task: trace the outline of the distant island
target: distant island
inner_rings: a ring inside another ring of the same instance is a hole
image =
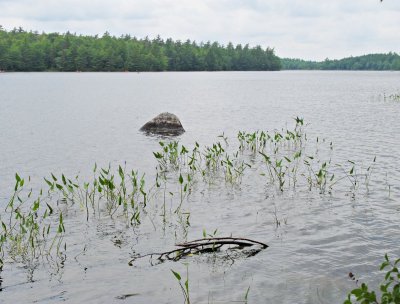
[[[321,62],[313,61],[307,61],[300,59],[281,58],[282,69],[287,70],[378,70],[376,71],[385,70],[400,70],[400,56],[396,53],[391,52],[386,54],[372,54],[346,58],[338,60],[331,60],[327,59]]]
[[[215,42],[198,43],[190,40],[183,41],[170,39],[163,40],[159,36],[153,39],[146,38],[142,39],[125,35],[118,37],[112,36],[107,32],[101,36],[90,36],[78,35],[70,33],[41,33],[29,31],[20,28],[7,31],[0,25],[0,71],[135,71],[265,71],[292,70],[400,70],[400,57],[397,53],[379,54],[373,54],[336,60],[327,59],[321,62],[307,61],[299,59],[279,58],[275,53],[273,48],[252,47],[245,45],[229,43],[225,46]]]

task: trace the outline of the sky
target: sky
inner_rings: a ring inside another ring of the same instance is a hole
[[[329,0],[161,0],[0,0],[0,25],[9,30],[15,27],[22,27],[26,30],[63,33],[69,32],[86,35],[101,35],[107,31],[112,35],[118,36],[128,34],[141,38],[148,37],[153,38],[159,35],[165,39],[170,37],[176,40],[215,41],[225,45],[229,42],[274,48],[277,56],[313,60],[335,59],[372,53],[400,52],[400,0]]]

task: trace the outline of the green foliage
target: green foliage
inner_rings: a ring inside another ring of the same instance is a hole
[[[366,283],[362,283],[360,287],[354,289],[349,293],[347,298],[344,302],[344,304],[352,304],[354,299],[356,300],[356,303],[368,304],[372,303],[387,304],[393,303],[396,304],[400,303],[400,274],[398,268],[399,263],[400,265],[400,259],[395,260],[394,262],[390,261],[387,254],[385,256],[385,261],[380,265],[380,270],[389,269],[385,274],[384,281],[380,284],[379,288],[380,292],[380,299],[377,295],[377,292],[369,289]],[[351,272],[349,275],[352,280],[356,280],[353,274]],[[358,283],[358,280],[355,282]]]
[[[49,193],[54,191],[54,185],[56,185],[56,191],[60,191],[66,200],[72,202],[79,202],[82,207],[86,210],[87,220],[89,220],[89,213],[99,216],[103,209],[110,216],[121,217],[126,219],[128,225],[140,224],[140,211],[146,207],[148,194],[145,188],[145,174],[139,176],[138,172],[133,170],[126,172],[125,168],[118,166],[117,172],[113,172],[111,166],[98,169],[96,164],[93,171],[93,181],[80,183],[78,176],[73,181],[62,175],[63,185],[56,184],[57,178],[52,175],[54,181],[53,183],[45,179],[46,182],[49,186]]]
[[[249,292],[250,290],[250,285],[246,291],[244,299],[245,303],[247,303],[248,299]]]
[[[164,41],[159,36],[151,41],[148,37],[141,39],[127,35],[119,37],[112,36],[107,32],[101,37],[76,35],[69,32],[64,34],[50,33],[27,32],[21,28],[7,31],[0,27],[0,70],[11,71],[187,71],[254,70],[277,70],[281,68],[280,59],[274,54],[274,50],[270,48],[263,49],[259,46],[252,48],[240,45],[234,46],[230,43],[226,46],[211,42],[197,44],[196,42],[188,40],[184,42],[168,39]]]
[[[272,133],[265,131],[257,131],[253,132],[239,131],[237,135],[238,145],[237,150],[224,135],[217,136],[224,139],[224,143],[218,142],[201,148],[197,141],[192,149],[187,148],[178,142],[159,142],[161,150],[152,153],[158,162],[157,171],[157,188],[161,187],[160,181],[168,179],[177,181],[178,189],[175,193],[180,196],[180,203],[176,211],[180,210],[184,199],[189,196],[194,185],[201,180],[209,184],[218,183],[223,177],[227,185],[235,187],[241,184],[246,172],[262,169],[261,176],[266,176],[268,185],[276,186],[280,193],[294,190],[298,187],[307,186],[309,191],[316,189],[321,194],[332,193],[334,186],[340,182],[347,182],[352,198],[362,189],[368,193],[372,173],[375,166],[376,156],[368,168],[349,159],[345,164],[332,164],[331,156],[327,160],[319,158],[319,148],[332,154],[333,145],[317,138],[315,150],[308,144],[309,140],[305,131],[306,126],[303,118],[296,117],[294,128],[280,131],[276,130]],[[166,191],[166,182],[164,182],[164,194]],[[230,153],[226,151],[234,150]]]
[[[65,231],[62,212],[58,210],[58,221],[52,216],[55,207],[51,207],[50,197],[44,195],[42,191],[35,198],[31,189],[24,189],[25,179],[20,177],[16,172],[14,192],[9,201],[3,213],[0,214],[0,221],[1,225],[0,234],[0,272],[5,264],[5,257],[14,261],[23,263],[28,268],[33,267],[40,257],[55,258],[56,261],[63,261],[64,257],[61,247]]]
[[[184,298],[184,303],[186,304],[190,304],[189,282],[189,277],[188,264],[184,264],[186,265],[186,279],[183,285],[182,282],[182,278],[180,274],[171,269],[171,271],[178,282],[183,294]]]
[[[332,60],[326,59],[320,62],[297,59],[282,58],[281,61],[282,65],[282,69],[287,70],[400,70],[400,55],[391,52],[386,54],[371,54],[362,56],[350,57],[337,60]]]
[[[126,169],[126,164],[113,169],[110,165],[103,168],[94,165],[92,178],[82,182],[78,176],[71,178],[63,174],[49,174],[45,179],[45,187],[36,198],[32,193],[32,189],[27,188],[30,181],[15,173],[14,192],[8,203],[4,213],[0,213],[0,272],[5,262],[11,260],[31,264],[41,257],[50,257],[62,262],[66,256],[66,249],[61,251],[64,235],[69,231],[68,210],[76,206],[86,213],[86,222],[107,217],[125,223],[126,227],[139,225],[143,217],[152,220],[148,215],[150,211],[158,207],[158,199],[163,198],[162,213],[164,228],[168,217],[177,217],[185,239],[190,225],[190,213],[181,209],[185,200],[190,201],[191,194],[203,186],[210,185],[223,186],[222,181],[230,189],[239,189],[243,178],[247,178],[247,174],[256,174],[266,180],[268,191],[276,189],[280,193],[300,189],[318,190],[320,194],[331,193],[334,185],[340,181],[348,182],[353,197],[365,185],[366,194],[376,162],[376,157],[367,169],[350,160],[343,165],[338,164],[332,165],[330,160],[319,159],[319,149],[332,153],[333,147],[317,139],[315,147],[311,146],[305,130],[307,125],[302,118],[296,117],[294,128],[272,131],[238,132],[236,143],[230,142],[224,134],[218,137],[224,140],[205,147],[196,142],[188,147],[177,141],[159,142],[160,150],[152,153],[158,163],[155,184],[147,186],[144,174],[140,174],[136,171]],[[167,214],[166,197],[169,192],[175,211]],[[366,286],[362,285],[357,295],[373,296]],[[219,230],[215,229],[211,234],[203,229],[203,238],[214,238]],[[275,209],[274,217],[276,227],[281,226]],[[183,285],[188,295],[188,281]],[[392,292],[387,284],[385,291]],[[392,272],[387,279],[396,271],[393,266]],[[391,265],[387,259],[385,266]],[[286,225],[288,219],[282,219]]]
[[[7,205],[4,213],[0,213],[0,272],[7,259],[24,263],[29,267],[37,262],[40,258],[49,257],[53,260],[64,262],[66,243],[64,243],[64,251],[62,251],[62,244],[66,231],[63,213],[59,207],[61,203],[65,209],[77,204],[86,212],[86,220],[89,221],[90,214],[99,217],[106,215],[125,220],[127,225],[140,225],[140,213],[146,206],[148,193],[145,189],[145,183],[144,174],[140,176],[137,171],[126,172],[125,168],[119,166],[117,172],[113,172],[110,166],[98,169],[96,164],[93,170],[93,181],[80,183],[78,176],[71,180],[62,173],[60,177],[51,173],[49,178],[44,178],[47,187],[47,191],[40,190],[39,196],[34,197],[32,188],[26,189],[29,178],[27,181],[18,174],[15,174],[15,181],[14,192]]]
[[[400,93],[393,93],[395,94],[391,94],[388,96],[389,100],[396,101],[396,102],[400,102]],[[386,100],[386,95],[385,98]]]

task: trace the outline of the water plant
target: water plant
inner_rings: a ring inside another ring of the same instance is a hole
[[[132,170],[129,172],[119,164],[117,172],[114,173],[110,165],[105,168],[98,168],[96,163],[93,170],[93,180],[89,182],[80,182],[78,175],[73,179],[66,178],[63,173],[59,180],[53,173],[50,178],[44,178],[49,187],[48,193],[53,194],[57,194],[61,193],[67,204],[79,204],[82,208],[86,210],[86,217],[88,222],[90,213],[99,218],[101,213],[105,211],[110,217],[122,216],[126,219],[127,223],[132,225],[140,223],[140,211],[147,206],[148,192],[145,188],[145,174],[140,175],[137,171]],[[58,184],[58,180],[63,181]]]
[[[330,193],[335,183],[334,179],[336,174],[328,172],[331,164],[331,159],[328,160],[321,163],[318,159],[315,166],[315,156],[305,156],[304,163],[308,171],[308,175],[307,180],[309,187],[310,191],[314,185],[318,189],[320,194],[324,194],[328,188]],[[327,185],[329,181],[330,185]]]
[[[264,153],[260,152],[260,153],[264,158],[272,183],[273,182],[277,181],[278,183],[279,190],[282,192],[284,190],[284,186],[286,181],[285,177],[289,167],[282,162],[287,161],[285,162],[290,163],[291,162],[289,158],[285,157],[278,159],[272,160],[270,156],[269,156]]]
[[[246,291],[244,298],[244,302],[247,303],[248,301],[248,297],[250,290],[250,286],[249,286]]]
[[[239,131],[237,137],[237,138],[239,142],[239,150],[243,151],[245,148],[250,149],[254,154],[258,151],[263,151],[267,143],[267,141],[271,139],[271,136],[267,133],[269,132],[260,131],[256,131],[252,133],[250,133],[243,131]]]
[[[183,294],[185,304],[190,304],[190,300],[189,283],[189,274],[188,265],[189,264],[185,263],[186,267],[186,279],[184,283],[182,285],[182,279],[181,274],[171,269],[171,271],[178,282]]]
[[[393,93],[388,95],[384,94],[383,97],[384,97],[384,101],[386,101],[388,99],[390,101],[394,101],[399,102],[400,100],[400,93]]]
[[[186,179],[184,179],[184,177],[181,172],[178,177],[179,189],[180,201],[178,206],[175,211],[175,213],[178,213],[180,210],[182,206],[184,200],[187,196],[189,192],[189,188],[192,180],[191,177],[190,173],[186,175]]]
[[[221,166],[223,170],[225,178],[225,181],[231,184],[239,184],[244,173],[244,172],[247,168],[251,168],[251,165],[242,160],[238,157],[238,152],[237,152],[231,156],[227,153],[226,152],[221,162]]]
[[[199,187],[226,187],[228,191],[240,190],[240,185],[244,179],[248,183],[248,176],[267,176],[266,191],[274,191],[280,195],[288,191],[306,190],[315,191],[322,195],[332,192],[334,186],[340,182],[347,183],[353,196],[363,184],[368,194],[372,173],[376,164],[376,157],[366,169],[358,163],[350,160],[342,164],[332,165],[332,157],[333,145],[317,138],[315,146],[309,143],[302,118],[296,117],[294,128],[272,131],[238,132],[237,141],[231,144],[223,133],[216,142],[203,147],[197,142],[188,147],[177,141],[159,141],[160,150],[153,153],[157,164],[154,184],[147,185],[146,175],[135,170],[127,170],[126,163],[115,168],[110,165],[103,167],[94,166],[91,178],[83,180],[78,176],[70,178],[65,174],[50,174],[44,178],[46,187],[36,197],[31,189],[26,190],[26,181],[16,174],[14,192],[6,208],[5,213],[0,215],[1,230],[0,239],[0,269],[4,264],[5,256],[34,265],[40,257],[51,256],[61,260],[66,249],[64,222],[70,208],[80,208],[86,216],[87,222],[108,218],[121,222],[128,227],[136,227],[143,221],[143,217],[149,219],[156,230],[157,224],[154,219],[161,215],[164,229],[169,226],[183,229],[182,236],[175,233],[178,249],[159,254],[158,261],[172,260],[176,261],[189,255],[210,252],[216,253],[228,247],[234,249],[252,246],[252,240],[216,237],[217,230],[210,234],[204,232],[203,239],[187,242],[187,237],[191,219],[191,214],[184,204]],[[287,222],[287,218],[278,218],[276,206],[273,215],[276,229]],[[167,197],[172,202],[169,214],[166,205]]]
[[[317,189],[320,194],[332,193],[334,185],[345,180],[350,184],[350,191],[354,196],[363,181],[368,194],[372,171],[376,160],[364,171],[361,166],[350,160],[345,165],[339,164],[332,165],[332,157],[333,145],[331,141],[327,147],[325,139],[316,138],[316,148],[306,146],[309,140],[305,131],[305,123],[303,118],[294,117],[295,125],[293,129],[275,130],[271,133],[267,131],[259,131],[251,132],[239,131],[237,135],[238,143],[238,149],[234,150],[235,145],[230,145],[227,137],[223,134],[219,136],[226,143],[217,142],[203,148],[196,142],[194,148],[191,150],[177,142],[165,143],[160,141],[161,151],[153,153],[158,162],[158,174],[172,175],[174,171],[180,186],[180,207],[185,196],[183,190],[201,177],[203,181],[211,184],[223,177],[226,183],[232,185],[238,185],[242,182],[246,169],[251,168],[256,170],[261,166],[257,156],[261,156],[262,162],[265,166],[266,172],[260,175],[267,176],[271,185],[275,185],[279,192],[296,189],[299,184],[308,186],[309,191]],[[331,155],[324,160],[319,156],[321,147],[325,154]],[[188,177],[189,182],[182,183],[184,175]],[[301,177],[305,177],[302,182]]]
[[[286,225],[287,225],[288,221],[288,217],[278,218],[278,214],[277,209],[275,203],[274,205],[274,209],[272,213],[273,217],[273,219],[275,226],[276,229],[280,227],[282,223]]]
[[[371,180],[371,176],[376,163],[376,155],[373,160],[371,165],[369,166],[368,167],[365,174],[365,184],[367,192],[368,194],[369,190],[369,185]]]
[[[385,259],[380,268],[381,271],[388,269],[385,274],[383,282],[379,285],[379,291],[371,290],[366,283],[362,283],[359,286],[359,282],[356,278],[355,275],[350,272],[349,275],[350,279],[356,283],[357,287],[348,294],[347,298],[344,302],[344,304],[352,304],[354,300],[358,303],[367,304],[396,304],[400,303],[400,275],[398,267],[400,264],[400,258],[393,261],[390,260],[387,254],[385,254]]]
[[[62,243],[65,232],[65,228],[63,218],[63,213],[52,205],[50,197],[44,194],[42,190],[35,197],[32,189],[25,190],[26,181],[17,174],[15,174],[15,184],[14,191],[5,209],[5,214],[0,216],[2,231],[0,237],[0,270],[4,265],[4,258],[6,255],[13,260],[19,262],[24,263],[29,268],[36,267],[37,262],[40,257],[54,258],[62,258]],[[64,248],[66,247],[64,242]]]
[[[389,96],[392,100],[396,101],[400,101],[400,93],[395,93],[397,94],[392,94]]]

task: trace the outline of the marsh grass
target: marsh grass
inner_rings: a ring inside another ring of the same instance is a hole
[[[400,102],[400,93],[393,93],[388,95],[384,94],[383,93],[383,97],[384,101],[391,101]]]
[[[16,173],[14,191],[5,209],[0,218],[2,229],[0,237],[0,271],[4,264],[4,259],[6,255],[15,262],[19,262],[28,266],[28,268],[35,267],[39,258],[43,258],[55,260],[64,258],[62,250],[66,248],[66,243],[63,247],[63,240],[65,232],[63,213],[52,204],[51,198],[42,191],[35,197],[32,189],[25,189],[30,180],[29,177],[27,182]]]
[[[153,153],[158,163],[157,168],[157,188],[161,188],[161,181],[163,181],[164,202],[165,206],[165,193],[172,193],[179,198],[175,212],[181,211],[184,201],[187,200],[196,184],[201,188],[209,185],[225,183],[226,187],[238,187],[248,172],[252,173],[261,171],[260,175],[266,178],[267,189],[271,190],[271,186],[281,193],[305,189],[309,191],[317,191],[320,195],[332,194],[335,188],[341,183],[341,190],[347,183],[348,191],[354,197],[363,188],[368,195],[372,173],[376,163],[376,157],[368,168],[349,160],[343,164],[333,163],[333,143],[318,137],[312,142],[305,131],[307,126],[302,118],[295,117],[293,129],[275,130],[273,132],[263,131],[252,132],[238,131],[236,143],[230,143],[224,133],[217,138],[222,140],[203,147],[197,141],[191,149],[176,141],[170,142],[159,142],[161,150]],[[176,179],[177,183],[166,183]]]
[[[363,189],[369,194],[372,175],[377,164],[375,157],[367,168],[357,162],[349,160],[341,164],[333,163],[333,144],[320,139],[312,140],[307,136],[305,123],[302,118],[295,117],[293,128],[272,131],[238,132],[236,141],[232,142],[222,133],[217,142],[202,147],[197,141],[191,146],[186,146],[177,141],[159,142],[160,151],[152,152],[157,164],[154,184],[146,179],[146,175],[135,170],[128,170],[125,163],[114,168],[110,165],[102,168],[95,165],[90,179],[83,182],[79,176],[70,178],[63,174],[57,175],[52,173],[44,178],[45,188],[35,197],[23,178],[16,174],[14,192],[0,218],[2,228],[0,236],[0,269],[5,263],[6,257],[34,266],[40,258],[50,261],[60,261],[65,260],[66,245],[64,237],[67,230],[64,221],[69,209],[73,208],[82,210],[87,222],[107,218],[121,222],[128,228],[140,225],[144,218],[149,219],[156,230],[157,223],[153,221],[160,215],[163,227],[175,227],[175,239],[186,239],[190,227],[191,215],[189,205],[193,193],[209,188],[226,186],[228,192],[239,190],[244,178],[254,185],[260,184],[256,179],[261,179],[261,184],[265,184],[265,192],[279,195],[299,191],[314,191],[320,195],[331,195],[339,183],[341,192],[347,187],[353,197]],[[278,218],[277,210],[275,205],[274,217],[275,229],[287,223],[287,218]],[[149,205],[156,215],[149,216]],[[182,235],[178,235],[177,230],[182,231]],[[167,200],[171,206],[167,209]]]
[[[184,303],[186,304],[190,304],[190,300],[189,281],[189,266],[186,262],[185,264],[186,268],[186,279],[182,285],[182,279],[181,274],[171,269],[171,271],[175,278],[178,282],[182,292],[184,299]]]
[[[115,173],[110,166],[103,168],[98,168],[96,164],[93,169],[93,179],[89,182],[80,182],[78,175],[73,180],[66,178],[62,173],[61,178],[62,183],[58,183],[58,179],[51,173],[52,180],[44,178],[49,187],[47,193],[62,195],[68,204],[72,205],[77,204],[86,211],[86,220],[88,221],[91,216],[99,217],[103,215],[107,215],[111,217],[124,218],[128,225],[140,224],[140,212],[146,207],[148,198],[148,193],[145,187],[146,183],[144,174],[140,174],[136,171],[132,170],[128,172],[125,167],[119,166]]]

